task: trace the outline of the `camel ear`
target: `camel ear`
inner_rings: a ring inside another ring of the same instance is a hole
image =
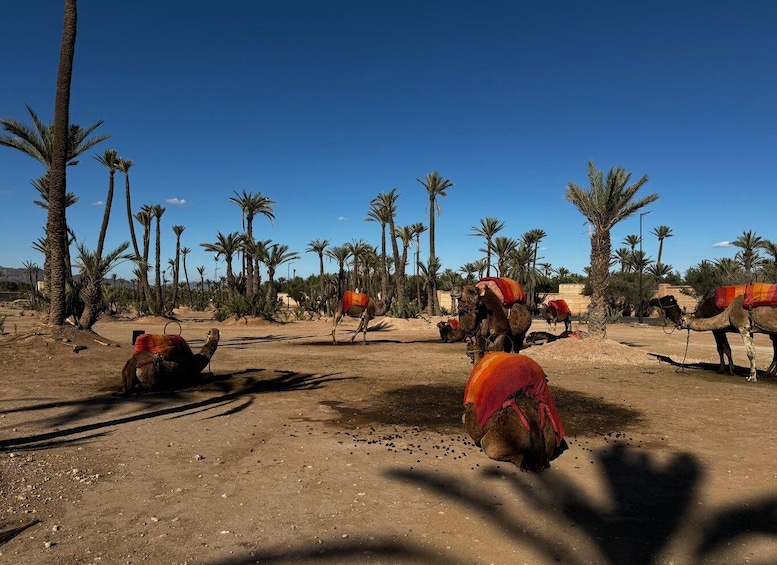
[[[479,289],[479,293],[478,291],[479,296],[484,296],[486,287],[485,286],[480,288]]]

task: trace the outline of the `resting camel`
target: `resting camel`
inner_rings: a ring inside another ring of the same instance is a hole
[[[525,471],[540,472],[550,466],[550,461],[556,458],[568,447],[564,438],[564,427],[550,393],[545,375],[541,367],[531,358],[518,354],[499,352],[490,352],[473,368],[465,389],[463,424],[468,434],[490,459],[511,462]]]
[[[492,342],[494,351],[519,352],[532,321],[530,312],[524,304],[514,303],[508,312],[497,295],[488,287],[482,288],[472,285],[467,285],[461,289],[459,299],[459,325],[467,337],[467,350],[474,363],[478,362],[487,348],[487,343]]]
[[[715,341],[720,360],[719,373],[735,374],[732,353],[726,334],[739,332],[733,325],[719,330],[711,330]],[[679,327],[682,322],[684,314],[673,294],[662,297],[651,299],[649,305],[659,308],[665,316]],[[724,312],[715,305],[715,297],[713,296],[701,300],[697,306],[694,316],[699,319],[712,317]],[[773,359],[766,373],[770,376],[777,376],[777,334],[769,334],[773,344]]]
[[[732,331],[731,328],[742,336],[743,341],[750,365],[749,375],[746,380],[753,382],[757,381],[757,371],[755,361],[755,348],[752,333],[765,333],[770,335],[775,349],[775,354],[777,358],[777,343],[775,339],[777,332],[777,307],[771,306],[762,306],[751,308],[744,308],[744,295],[739,295],[733,299],[726,309],[714,316],[706,318],[693,315],[683,315],[679,327],[696,331]],[[777,364],[774,357],[766,373],[773,375]]]
[[[208,331],[205,343],[197,354],[193,353],[184,339],[177,335],[153,334],[144,334],[138,337],[135,352],[125,364],[122,371],[122,393],[128,394],[138,389],[166,389],[189,385],[197,382],[203,369],[208,365],[218,346],[220,335],[219,329],[213,328]]]
[[[542,306],[541,311],[542,317],[547,321],[549,328],[552,326],[554,333],[556,330],[557,322],[562,322],[564,325],[564,331],[568,332],[571,331],[572,325],[572,315],[565,301],[560,299],[558,300],[553,300]]]
[[[439,330],[440,336],[443,343],[451,343],[463,341],[465,338],[465,333],[459,326],[458,319],[452,318],[447,321],[442,321],[438,322],[437,326]]]
[[[334,312],[332,332],[333,344],[337,346],[336,333],[336,328],[341,319],[345,316],[360,318],[359,326],[350,341],[353,343],[357,335],[363,331],[363,344],[366,344],[366,337],[369,321],[378,316],[384,316],[388,310],[389,305],[381,303],[376,303],[376,301],[364,294],[346,291],[342,299],[338,302]]]

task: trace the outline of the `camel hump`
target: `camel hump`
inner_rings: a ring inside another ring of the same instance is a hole
[[[192,355],[191,349],[182,336],[175,334],[142,334],[137,337],[135,345],[135,353],[146,351],[166,357],[178,354]]]
[[[757,282],[745,286],[743,305],[746,308],[750,308],[766,306],[777,306],[777,284],[773,284]]]
[[[366,308],[369,301],[369,296],[363,293],[359,293],[349,290],[344,293],[342,300],[342,309],[345,314],[353,307]]]
[[[491,289],[500,299],[505,307],[509,307],[516,303],[526,304],[527,299],[526,295],[521,285],[513,279],[506,277],[484,277],[475,285],[481,290],[487,287]]]
[[[715,306],[720,310],[725,310],[737,296],[744,295],[748,285],[732,285],[730,286],[723,286],[715,288]]]
[[[566,315],[570,312],[568,305],[565,300],[561,299],[557,299],[549,302],[549,306],[553,306],[556,310],[558,315],[562,317]]]

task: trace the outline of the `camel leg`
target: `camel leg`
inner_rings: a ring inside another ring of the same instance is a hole
[[[740,328],[739,330],[742,337],[745,348],[750,364],[749,376],[745,379],[750,382],[757,382],[757,372],[755,360],[755,347],[753,338],[748,328]]]
[[[777,376],[777,334],[769,334],[773,347],[773,359],[767,370],[767,375],[772,377]]]
[[[332,337],[334,346],[335,345],[337,345],[336,336],[336,328],[342,316],[337,313],[336,313],[333,319]]]
[[[369,321],[369,317],[362,314],[359,325],[356,331],[351,338],[351,343],[353,343],[360,332],[363,332],[363,342],[366,346],[366,337],[367,325]]]
[[[720,361],[720,366],[718,372],[722,374],[726,372],[726,357],[728,360],[728,373],[734,375],[735,373],[731,349],[724,331],[713,331],[713,335],[715,339]]]

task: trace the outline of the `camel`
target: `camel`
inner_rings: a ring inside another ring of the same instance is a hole
[[[473,285],[467,285],[460,290],[460,295],[455,296],[459,299],[459,325],[467,338],[467,352],[472,358],[474,363],[478,362],[487,348],[487,343],[493,343],[493,351],[519,352],[532,321],[530,312],[524,304],[514,303],[509,310],[505,308],[501,300],[489,287],[479,288]]]
[[[685,314],[678,327],[695,331],[706,331],[727,330],[731,327],[741,335],[750,365],[749,376],[745,379],[749,382],[757,382],[757,371],[755,361],[755,348],[752,333],[765,333],[770,335],[777,355],[777,343],[774,338],[777,333],[777,307],[771,306],[761,306],[750,308],[744,308],[744,295],[739,295],[733,299],[727,307],[717,315],[706,318]],[[776,364],[774,357],[772,362],[767,371],[770,375],[774,373]]]
[[[561,299],[551,301],[541,307],[541,316],[547,321],[549,330],[552,324],[553,332],[556,332],[557,323],[561,321],[564,325],[564,331],[569,332],[572,328],[572,315],[565,301]]]
[[[336,328],[341,319],[345,316],[360,318],[360,322],[356,331],[351,338],[350,342],[353,343],[357,335],[363,331],[363,344],[366,345],[366,336],[369,322],[376,317],[385,315],[389,308],[389,304],[378,303],[367,295],[350,291],[346,291],[340,301],[338,301],[334,314],[333,321],[332,334],[333,344],[337,346],[336,333]]]
[[[213,328],[208,331],[206,340],[199,352],[193,353],[186,342],[179,335],[145,334],[139,336],[135,352],[125,364],[122,371],[122,392],[127,395],[138,389],[169,389],[196,383],[199,379],[200,374],[209,363],[218,346],[221,332],[217,329]]]
[[[735,375],[732,353],[726,334],[731,333],[739,333],[738,329],[730,325],[725,328],[711,330],[716,343],[716,348],[719,355],[720,365],[717,373],[726,374]],[[674,296],[668,295],[663,297],[650,299],[649,305],[660,309],[666,317],[680,327],[682,323],[684,314]],[[724,311],[717,307],[715,303],[715,297],[711,296],[700,301],[694,313],[694,317],[698,319],[706,319],[720,314]],[[777,376],[777,334],[769,333],[774,350],[772,362],[765,373],[770,376]]]
[[[525,471],[539,472],[549,467],[551,461],[559,456],[568,447],[564,438],[564,427],[550,393],[544,372],[534,360],[523,355],[511,353],[490,352],[473,368],[465,389],[463,423],[467,432],[475,443],[491,459],[513,463]]]
[[[443,343],[451,343],[463,341],[465,338],[465,333],[459,326],[458,319],[452,318],[447,321],[442,321],[438,322],[437,326],[439,330],[440,336]]]

